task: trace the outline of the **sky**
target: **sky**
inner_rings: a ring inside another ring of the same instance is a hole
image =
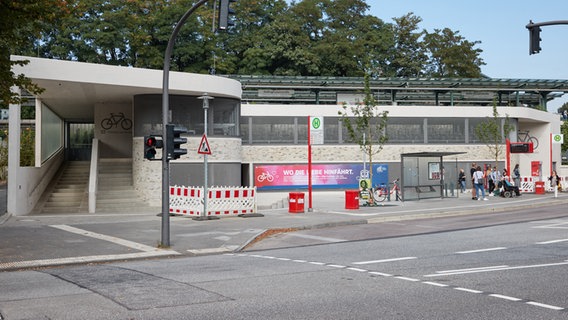
[[[482,41],[475,47],[482,49],[481,57],[487,65],[481,67],[482,73],[491,78],[516,79],[557,79],[568,80],[568,24],[562,25],[543,26],[541,33],[541,53],[529,55],[529,33],[526,27],[530,20],[536,23],[561,20],[568,21],[568,0],[558,0],[522,1],[515,0],[366,0],[370,7],[370,14],[379,18],[385,22],[394,23],[392,17],[400,17],[410,12],[422,18],[419,28],[432,32],[436,29],[448,28],[457,32],[469,41]],[[548,111],[555,112],[563,103],[568,102],[568,93],[561,98],[548,103]]]

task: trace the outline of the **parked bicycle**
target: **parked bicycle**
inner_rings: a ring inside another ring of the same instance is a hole
[[[370,192],[375,202],[382,202],[386,200],[390,196],[394,197],[396,201],[403,201],[400,188],[398,184],[399,180],[398,178],[392,182],[393,184],[392,188],[389,190],[388,186],[384,185],[384,184],[377,187],[371,189]]]
[[[101,121],[101,127],[106,130],[108,130],[112,128],[113,127],[118,127],[119,123],[123,130],[130,130],[132,127],[132,120],[126,118],[123,112],[120,112],[116,114],[115,113],[111,113],[109,118],[106,118]]]
[[[526,131],[518,131],[517,133],[517,137],[520,143],[521,142],[531,142],[533,145],[533,149],[537,149],[539,144],[539,142],[537,138],[533,136],[531,136],[528,130]]]

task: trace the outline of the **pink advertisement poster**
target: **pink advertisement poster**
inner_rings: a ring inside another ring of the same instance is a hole
[[[288,165],[255,165],[254,170],[254,183],[258,190],[274,190],[308,188],[308,164],[294,165]],[[355,189],[359,188],[359,182],[363,169],[363,164],[312,164],[312,187],[322,189],[346,189],[351,188]],[[375,164],[373,167],[373,185],[377,185],[383,183],[388,183],[388,165],[384,164]]]

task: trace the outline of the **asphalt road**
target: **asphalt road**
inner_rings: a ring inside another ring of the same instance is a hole
[[[316,245],[205,256],[105,264],[97,264],[0,273],[0,318],[11,319],[529,319],[568,319],[568,288],[565,283],[568,266],[568,218],[542,219],[538,216],[534,220],[477,228],[461,228],[457,231],[438,231],[415,235],[366,240],[338,242],[325,241]],[[431,220],[428,228],[436,224]]]

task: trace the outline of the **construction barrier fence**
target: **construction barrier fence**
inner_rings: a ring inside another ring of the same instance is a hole
[[[207,213],[203,215],[204,209],[204,187],[170,186],[170,194],[169,209],[171,214],[179,215],[200,216],[222,216],[251,214],[256,212],[256,187],[212,187],[208,188],[207,209]]]
[[[520,178],[520,182],[519,191],[523,193],[535,193],[535,182],[537,182],[534,177],[528,176],[524,176]],[[568,191],[568,177],[559,177],[560,181],[561,191]],[[547,192],[554,192],[554,189],[551,183],[552,182],[548,180],[548,176],[543,179],[545,190]]]

